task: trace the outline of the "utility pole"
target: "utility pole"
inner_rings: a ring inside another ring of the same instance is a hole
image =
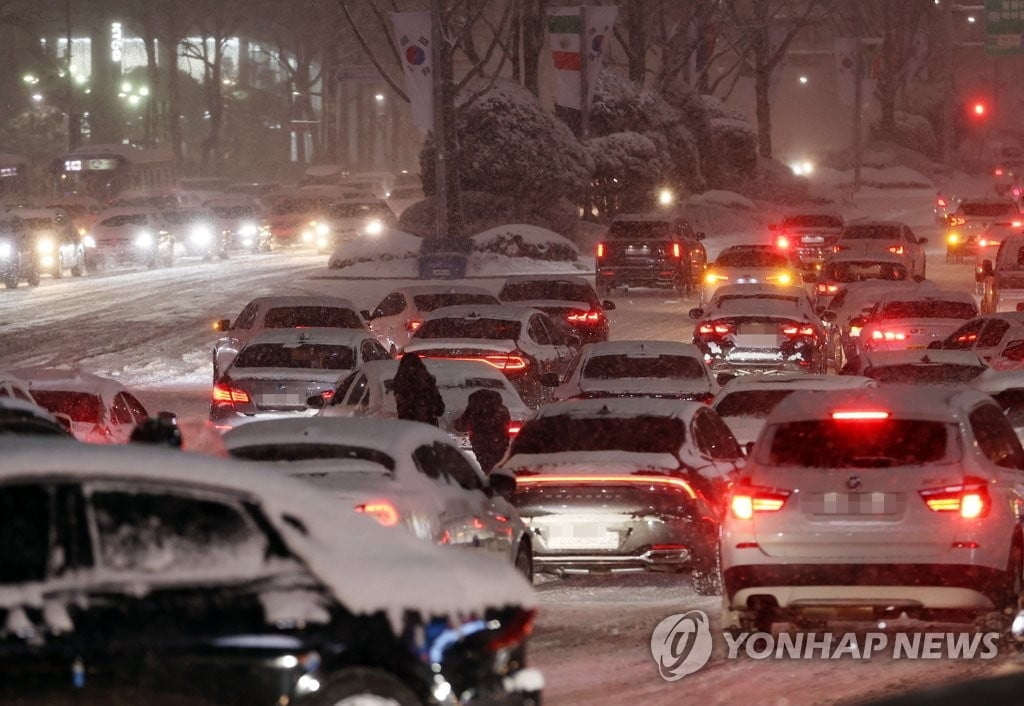
[[[580,103],[580,138],[583,142],[588,138],[589,128],[589,103],[588,56],[587,15],[587,6],[580,6],[579,52],[580,56],[580,86],[581,90]]]
[[[448,217],[447,168],[446,160],[447,156],[446,133],[444,110],[444,91],[442,69],[441,43],[443,39],[441,28],[442,15],[440,4],[443,0],[432,0],[431,29],[432,74],[433,80],[433,130],[435,145],[435,238],[447,237],[449,228]]]
[[[948,172],[952,173],[954,158],[954,143],[953,124],[955,111],[954,100],[954,70],[953,66],[954,32],[953,0],[942,0],[942,54],[943,100],[942,138],[941,146],[942,160]]]
[[[859,190],[861,183],[862,151],[862,138],[863,64],[863,41],[858,32],[855,42],[854,59],[855,63],[854,72],[854,87],[853,136],[854,158],[854,176],[853,189],[855,193]]]

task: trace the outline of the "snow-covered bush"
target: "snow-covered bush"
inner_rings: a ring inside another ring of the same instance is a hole
[[[508,223],[525,223],[568,235],[574,232],[578,219],[578,207],[565,199],[538,209],[530,203],[512,197],[476,191],[462,191],[462,202],[466,233],[476,233]],[[426,237],[433,235],[435,230],[435,201],[432,196],[408,206],[399,217],[399,226],[403,231]]]
[[[365,236],[359,237],[340,244],[329,257],[328,266],[333,269],[345,268],[359,263],[401,260],[418,257],[422,238],[399,230],[387,230],[378,237]]]
[[[578,249],[572,242],[552,231],[528,224],[508,224],[489,229],[472,237],[475,252],[488,252],[507,256],[550,261],[575,261],[578,256]]]
[[[620,132],[588,140],[586,145],[594,162],[592,201],[603,213],[613,213],[643,211],[653,206],[657,190],[664,182],[667,170],[657,146],[648,136],[634,132]]]
[[[895,131],[888,135],[882,135],[878,121],[871,125],[871,137],[877,140],[886,139],[894,143],[921,153],[931,158],[935,158],[938,154],[939,147],[935,132],[930,122],[922,116],[910,114],[897,110],[894,115],[895,123]]]

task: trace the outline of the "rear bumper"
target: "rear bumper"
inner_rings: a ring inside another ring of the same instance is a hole
[[[599,283],[608,286],[635,286],[668,287],[674,286],[678,281],[693,283],[699,282],[700,271],[692,274],[689,267],[684,267],[671,263],[663,263],[657,262],[643,265],[631,264],[618,265],[611,263],[598,265],[596,278]]]
[[[605,554],[594,552],[547,554],[534,553],[534,567],[537,572],[567,574],[610,573],[636,573],[648,571],[671,571],[693,565],[693,552],[691,548],[671,549],[654,549],[647,547],[637,553],[629,554]]]
[[[314,409],[306,409],[293,411],[281,410],[265,410],[252,413],[240,413],[229,405],[213,404],[210,411],[209,419],[219,430],[223,431],[252,422],[276,419],[288,419],[312,417],[318,412]]]

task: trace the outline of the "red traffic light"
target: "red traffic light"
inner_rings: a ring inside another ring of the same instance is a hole
[[[977,101],[972,104],[971,108],[971,112],[975,118],[982,118],[986,117],[988,112],[988,108],[987,104],[981,101]]]

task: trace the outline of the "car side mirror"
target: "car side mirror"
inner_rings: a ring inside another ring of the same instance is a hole
[[[1002,353],[1002,357],[1015,362],[1019,362],[1024,361],[1024,341],[1020,340],[1010,342]]]
[[[488,489],[492,495],[504,497],[508,497],[515,493],[517,486],[516,478],[512,475],[500,471],[491,473],[488,479]]]
[[[706,235],[703,231],[699,231],[695,233],[695,239],[698,241],[702,241],[706,239]]]
[[[917,243],[922,245],[927,244],[929,238],[925,237],[920,237],[917,239]]]
[[[703,317],[705,311],[699,307],[697,308],[690,309],[688,314],[690,318],[694,320],[698,320]]]
[[[994,276],[994,269],[993,262],[987,259],[982,261],[981,268],[983,276]]]
[[[837,321],[837,315],[835,311],[829,310],[823,310],[820,314],[820,318],[825,322],[831,324],[835,324]]]
[[[226,319],[222,319],[214,322],[213,326],[213,330],[218,332],[222,332],[227,331],[231,329],[231,324],[230,320]]]
[[[558,387],[561,383],[560,378],[558,374],[554,372],[546,372],[541,374],[540,379],[541,384],[545,387]]]
[[[323,409],[326,405],[326,401],[322,395],[314,395],[307,398],[306,403],[307,408],[312,409]]]
[[[367,321],[372,320],[372,315],[370,311],[366,309],[360,311],[360,313],[363,319]]]
[[[723,386],[733,379],[737,377],[736,373],[730,372],[721,372],[716,375],[716,380],[719,386]]]
[[[802,273],[802,281],[805,283],[816,283],[818,280],[818,276],[817,272],[811,271]]]
[[[605,300],[601,302],[601,304],[603,309],[607,311],[615,310],[616,306],[614,302],[610,300]]]

